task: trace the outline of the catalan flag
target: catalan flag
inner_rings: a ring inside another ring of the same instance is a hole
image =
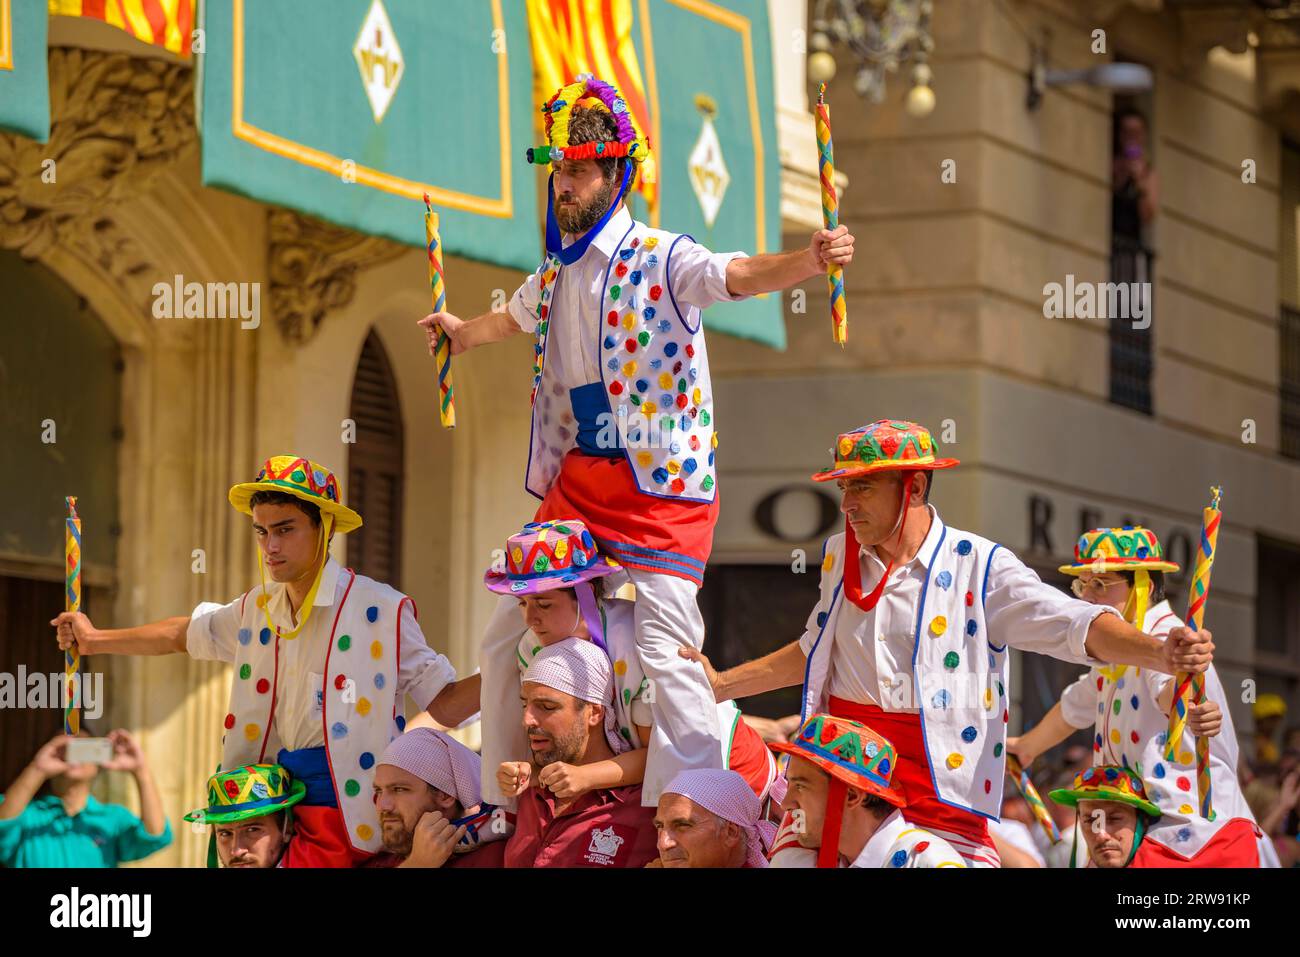
[[[50,15],[75,16],[97,19],[124,30],[142,41],[162,47],[185,58],[191,56],[191,39],[194,21],[194,10],[197,0],[48,0]]]
[[[580,73],[588,72],[615,85],[628,105],[636,124],[650,139],[651,157],[643,164],[636,191],[644,197],[653,218],[658,210],[658,190],[651,120],[644,81],[631,35],[633,13],[631,0],[528,0],[527,6],[535,75],[535,101],[540,104]]]

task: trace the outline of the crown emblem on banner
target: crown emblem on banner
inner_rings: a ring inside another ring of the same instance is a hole
[[[393,98],[404,71],[404,63],[399,45],[384,6],[379,0],[373,0],[353,48],[353,52],[361,74],[362,82],[376,122],[381,122]]]
[[[704,94],[698,94],[695,99],[695,104],[702,116],[702,127],[698,138],[688,158],[688,179],[700,205],[707,228],[712,228],[719,212],[730,181],[730,176],[723,158],[721,144],[713,122],[718,110],[716,101]]]

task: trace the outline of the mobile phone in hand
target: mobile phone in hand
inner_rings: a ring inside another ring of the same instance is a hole
[[[88,763],[102,765],[112,760],[113,750],[113,742],[107,738],[92,738],[74,737],[67,742],[64,760],[68,764],[72,765]]]

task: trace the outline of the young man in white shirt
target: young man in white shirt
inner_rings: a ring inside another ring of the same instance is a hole
[[[267,459],[254,481],[233,486],[228,496],[233,507],[252,518],[262,583],[225,605],[203,602],[190,614],[131,628],[100,630],[82,613],[62,613],[55,619],[60,649],[76,644],[81,654],[153,655],[184,652],[197,659],[226,661],[234,666],[229,709],[222,723],[223,769],[277,762],[307,789],[295,816],[296,835],[284,857],[285,866],[347,867],[379,851],[383,842],[370,790],[375,761],[404,725],[404,704],[407,693],[438,722],[447,723],[477,695],[477,680],[456,683],[455,669],[444,656],[431,651],[417,623],[412,600],[391,587],[342,568],[327,554],[330,538],[361,526],[361,516],[343,503],[336,478],[330,470],[301,456],[283,455]]]

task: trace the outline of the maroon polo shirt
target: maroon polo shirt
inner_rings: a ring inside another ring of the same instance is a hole
[[[530,787],[520,798],[515,830],[506,843],[504,861],[505,867],[603,867],[640,868],[657,858],[657,836],[653,821],[655,809],[641,805],[642,787],[638,784],[619,788],[593,790],[584,794],[557,815],[555,798],[547,788]]]

